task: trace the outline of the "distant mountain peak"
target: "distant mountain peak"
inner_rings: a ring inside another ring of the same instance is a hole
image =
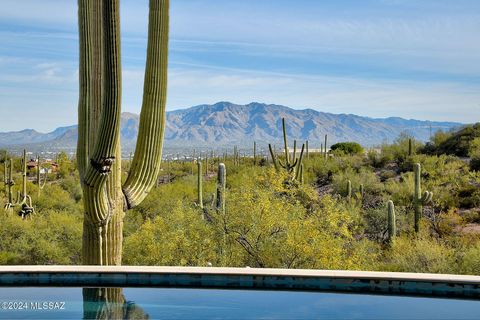
[[[205,104],[167,112],[167,122],[165,136],[165,148],[175,147],[182,148],[200,147],[217,148],[230,147],[234,145],[249,146],[255,141],[260,145],[268,143],[281,143],[281,117],[287,118],[287,131],[290,142],[294,139],[301,141],[309,140],[311,147],[322,144],[325,133],[329,135],[329,144],[341,141],[356,141],[366,146],[379,144],[385,141],[391,142],[402,132],[406,132],[423,141],[428,140],[431,126],[433,132],[440,129],[447,130],[461,125],[461,123],[408,120],[397,117],[391,117],[384,119],[377,119],[350,114],[335,114],[323,112],[308,108],[297,110],[281,105],[253,102],[243,105],[226,101],[222,101],[211,105]],[[16,132],[0,133],[0,147],[13,146],[26,146],[33,148],[46,149],[50,148],[74,150],[76,145],[77,126],[59,127],[50,133],[45,134],[29,129]],[[139,123],[139,115],[125,111],[121,117],[121,136],[123,149],[130,150],[134,149]]]

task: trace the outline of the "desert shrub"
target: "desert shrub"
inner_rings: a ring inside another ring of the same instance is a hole
[[[57,159],[58,167],[57,176],[60,178],[65,178],[71,175],[75,174],[76,167],[76,163],[73,159],[72,161],[65,152],[61,152],[57,155]]]
[[[347,155],[358,154],[362,154],[364,151],[363,147],[359,144],[355,142],[341,142],[335,144],[331,146],[331,150],[336,154],[343,154]]]
[[[167,265],[190,266],[206,266],[208,262],[217,265],[217,243],[214,241],[212,228],[201,218],[200,212],[185,204],[180,201],[171,201],[175,203],[170,206],[170,211],[147,220],[138,230],[125,239],[124,260],[124,264],[131,265]]]
[[[378,242],[382,242],[386,240],[387,232],[387,212],[386,201],[382,205],[375,208],[370,208],[364,211],[362,215],[364,226],[364,233],[367,238]],[[405,207],[395,206],[397,234],[408,233],[413,228],[411,220],[412,220],[412,216],[406,211]]]
[[[459,268],[459,272],[463,274],[476,275],[480,275],[480,241],[477,241],[476,245],[469,248],[465,251],[461,260]]]
[[[358,170],[355,170],[351,168],[347,168],[347,169],[334,175],[332,182],[336,192],[343,195],[347,193],[347,181],[350,180],[352,184],[352,192],[358,192],[361,184],[365,185],[364,186],[365,192],[376,194],[383,192],[383,187],[375,173],[367,168],[363,167]]]
[[[362,258],[358,257],[354,249],[357,244],[350,227],[353,219],[345,208],[336,205],[336,201],[330,197],[319,198],[310,186],[296,186],[285,182],[287,178],[283,172],[276,173],[272,168],[247,179],[242,173],[231,176],[230,188],[227,194],[227,206],[225,215],[213,214],[219,240],[224,239],[220,244],[224,256],[223,265],[234,266],[301,268],[355,268]]]
[[[435,144],[436,146],[435,154],[448,154],[455,155],[461,157],[468,157],[472,142],[476,139],[480,137],[480,123],[477,123],[473,125],[467,125],[455,132],[450,133],[447,137],[442,138],[440,142]]]
[[[457,228],[463,226],[465,222],[464,218],[458,214],[457,210],[453,209],[446,211],[437,211],[432,208],[425,208],[424,211],[424,216],[426,221],[428,221],[432,230],[432,234],[442,238],[446,237],[451,236],[457,233]]]
[[[177,201],[183,201],[187,203],[193,204],[197,197],[196,180],[196,176],[190,176],[177,179],[171,183],[163,184],[156,188],[153,188],[148,196],[140,205],[129,212],[134,211],[142,216],[144,221],[148,219],[154,219],[155,217],[167,214],[177,206]],[[204,183],[204,190],[205,196],[214,192],[215,188],[215,181],[209,180]]]
[[[434,273],[452,273],[455,269],[455,257],[454,250],[434,239],[426,237],[421,237],[417,239],[405,236],[401,236],[396,239],[394,244],[390,250],[385,254],[385,263],[382,267],[383,270],[398,272],[411,272]]]
[[[412,139],[413,148],[413,152],[416,153],[418,149],[422,147],[421,143],[413,138],[413,136],[407,133],[401,133],[397,139],[391,144],[386,144],[386,143],[381,146],[381,152],[382,156],[387,157],[385,158],[391,159],[400,163],[406,160],[408,156],[409,144],[409,140]]]
[[[0,227],[0,253],[0,263],[6,264],[80,264],[81,255],[80,252],[82,240],[81,234],[82,226],[81,219],[65,213],[66,212],[44,212],[42,216],[36,215],[30,220],[22,220],[18,216],[14,215],[5,216],[2,220]]]
[[[469,155],[471,158],[470,162],[470,166],[471,170],[476,171],[480,171],[480,137],[476,137],[478,138],[473,139],[470,145],[469,151]]]
[[[79,202],[82,198],[83,195],[78,175],[73,175],[60,180],[59,184],[70,196],[74,201]]]
[[[459,202],[459,207],[464,208],[472,208],[479,207],[480,205],[480,189],[477,187],[473,185],[466,185],[459,188],[459,189],[457,193],[458,194]]]
[[[75,194],[71,194],[66,190],[59,184],[47,184],[43,190],[42,190],[39,195],[37,190],[32,190],[32,195],[34,196],[33,201],[37,213],[42,214],[42,212],[49,210],[56,211],[68,212],[71,214],[78,214],[82,213],[83,203],[75,198]]]
[[[367,153],[367,164],[375,168],[383,168],[389,162],[393,160],[393,157],[391,160],[390,158],[385,156],[373,149],[370,149]]]

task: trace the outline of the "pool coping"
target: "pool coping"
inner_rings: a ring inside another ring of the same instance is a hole
[[[345,292],[420,295],[471,298],[480,298],[480,276],[412,273],[330,270],[280,269],[193,267],[115,266],[0,266],[0,287],[17,286],[66,286],[89,287],[176,287],[247,289],[320,291],[338,291]]]

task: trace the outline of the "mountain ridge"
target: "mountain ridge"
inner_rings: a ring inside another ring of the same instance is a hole
[[[329,134],[329,142],[356,141],[366,146],[377,145],[385,141],[392,142],[400,133],[405,132],[422,141],[428,140],[430,133],[439,130],[447,130],[464,125],[456,122],[445,122],[409,119],[399,117],[377,118],[366,117],[353,114],[336,114],[319,111],[310,108],[300,109],[293,109],[282,105],[253,102],[245,105],[241,105],[223,101],[211,105],[205,104],[167,112],[167,120],[165,134],[165,148],[172,148],[178,146],[186,148],[195,147],[223,147],[235,145],[248,146],[255,140],[259,143],[280,143],[282,138],[281,125],[281,118],[285,117],[287,121],[287,133],[289,139],[308,140],[314,145],[321,143],[325,134]],[[26,129],[14,132],[0,132],[0,147],[27,147],[31,149],[59,149],[74,150],[76,146],[77,125],[58,127],[50,133],[41,133],[33,129]],[[122,147],[127,150],[133,150],[138,132],[139,115],[124,111],[121,118],[121,133]]]

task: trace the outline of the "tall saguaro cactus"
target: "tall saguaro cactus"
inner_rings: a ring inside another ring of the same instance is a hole
[[[43,182],[42,183],[41,174],[41,160],[39,155],[37,155],[37,168],[36,172],[37,178],[36,180],[38,189],[38,193],[40,194],[40,191],[45,187],[48,176],[48,169],[45,169]]]
[[[8,165],[9,166],[5,165],[5,178],[7,191],[8,199],[8,203],[6,203],[4,207],[6,211],[7,210],[8,210],[14,206],[13,201],[13,192],[12,188],[15,183],[12,176],[12,168],[13,164],[12,163],[12,159],[8,159]],[[7,163],[7,160],[5,160],[5,163]]]
[[[6,193],[8,188],[8,184],[7,167],[7,157],[5,157],[4,161],[3,165],[4,163],[4,177],[3,175],[4,181],[4,189]]]
[[[324,145],[324,155],[325,159],[328,159],[327,146],[328,139],[328,135],[326,134],[325,133],[324,142],[325,140]]]
[[[275,151],[269,143],[269,149],[273,164],[276,170],[278,171],[280,167],[284,168],[289,174],[293,174],[295,180],[299,179],[299,171],[302,164],[305,148],[305,144],[302,144],[302,147],[299,158],[296,157],[296,147],[297,143],[294,139],[294,146],[292,158],[290,158],[287,137],[285,118],[282,118],[282,126],[284,145],[285,158],[285,162],[283,162],[277,158]]]
[[[203,201],[203,190],[202,171],[202,164],[200,160],[197,160],[197,184],[198,202],[198,206],[202,209],[204,208]]]
[[[391,244],[396,236],[396,224],[395,209],[394,204],[392,200],[389,200],[387,204],[387,211],[388,209],[387,218],[387,242]]]
[[[121,110],[121,69],[119,0],[78,0],[80,53],[79,131],[77,151],[77,159],[84,199],[83,264],[98,265],[121,265],[123,217],[125,211],[136,206],[142,202],[154,185],[160,169],[165,122],[169,25],[169,0],[150,0],[147,53],[143,98],[137,144],[127,179],[122,188],[121,180],[120,120]]]
[[[432,201],[433,194],[429,191],[425,191],[422,195],[421,186],[421,166],[418,162],[414,166],[414,196],[415,218],[415,232],[419,232],[419,226],[420,220],[423,214],[423,206],[427,205],[428,203]]]
[[[290,160],[290,152],[288,148],[287,133],[287,128],[285,122],[285,118],[282,118],[283,143],[283,147],[285,151],[285,162],[283,162],[276,157],[275,151],[269,143],[268,148],[270,151],[270,156],[272,157],[272,161],[275,168],[278,171],[281,167],[285,169],[289,174],[293,174],[295,180],[299,178],[298,173],[302,164],[303,158],[303,154],[305,151],[305,144],[302,145],[302,151],[300,152],[300,156],[297,160],[297,140],[293,140],[293,154]]]
[[[221,163],[220,163],[218,167],[217,187],[216,204],[216,209],[218,212],[225,213],[225,203],[226,181],[226,168],[225,164]]]

